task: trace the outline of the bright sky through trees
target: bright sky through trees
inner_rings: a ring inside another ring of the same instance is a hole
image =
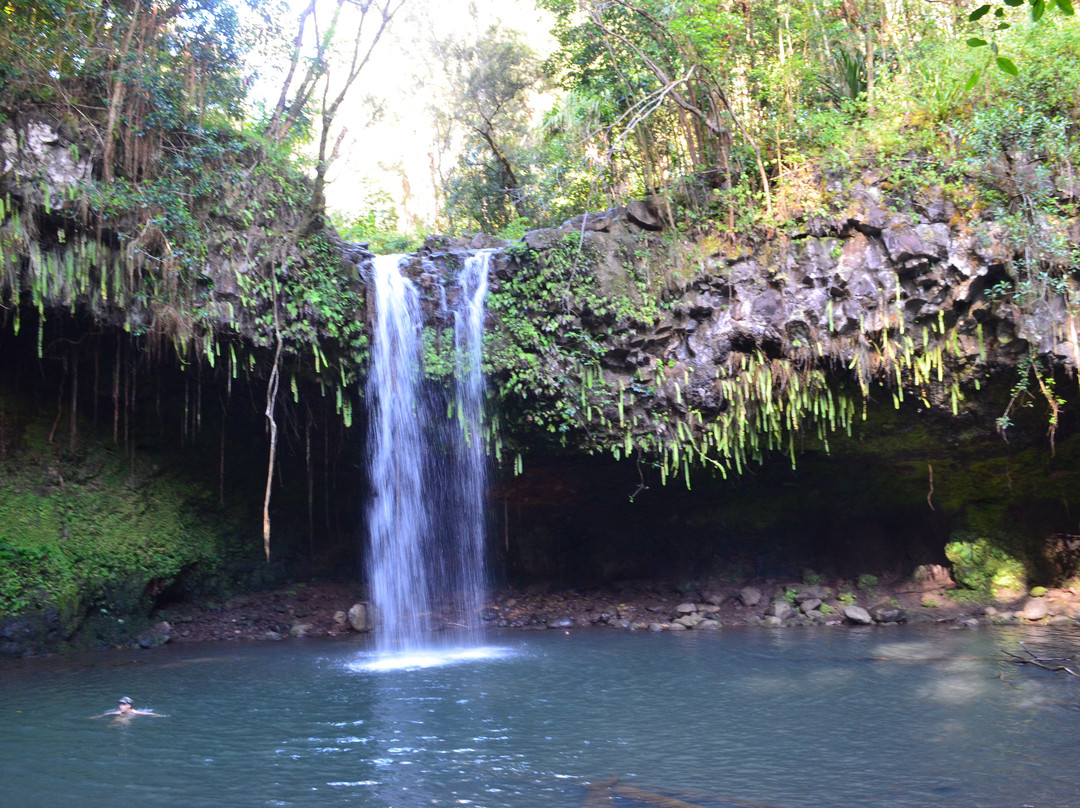
[[[341,122],[348,130],[328,178],[327,201],[330,208],[346,215],[355,214],[374,195],[397,209],[401,226],[410,230],[433,222],[437,206],[432,167],[437,158],[436,133],[429,106],[445,105],[448,92],[444,67],[438,63],[433,43],[448,39],[473,40],[491,26],[521,31],[529,45],[541,55],[555,47],[548,33],[550,22],[531,0],[409,0],[375,51],[363,77],[358,81],[341,114]]]

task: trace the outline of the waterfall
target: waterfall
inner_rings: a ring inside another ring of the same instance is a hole
[[[421,393],[421,374],[419,365],[421,312],[416,288],[398,272],[400,256],[376,256],[373,268],[376,303],[376,317],[367,390],[369,402],[368,465],[371,493],[367,516],[370,544],[368,571],[371,598],[378,611],[380,645],[388,650],[418,646],[424,629],[423,621],[430,612],[424,546],[429,527],[423,492],[424,464],[428,451],[423,426],[427,413]]]
[[[449,481],[456,490],[460,505],[457,516],[458,576],[463,612],[469,619],[467,626],[475,631],[484,589],[485,494],[487,483],[487,459],[483,435],[484,379],[482,370],[483,332],[491,251],[482,251],[467,258],[458,279],[461,297],[454,316],[455,330],[455,402],[457,407],[456,452],[457,475]]]
[[[378,616],[377,643],[380,652],[409,651],[431,646],[430,630],[448,624],[475,630],[484,586],[484,494],[487,476],[483,434],[483,379],[481,364],[484,305],[490,252],[468,256],[457,280],[459,294],[453,304],[455,378],[452,392],[424,380],[421,368],[422,320],[418,290],[399,271],[400,256],[376,256],[373,267],[376,314],[367,395],[369,403],[368,462],[371,496],[367,512],[369,538],[368,575],[371,598]]]

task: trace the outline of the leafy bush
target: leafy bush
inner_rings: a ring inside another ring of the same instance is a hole
[[[1022,562],[987,538],[961,534],[959,538],[946,544],[945,553],[953,568],[953,576],[960,585],[978,594],[993,595],[1001,590],[1023,590],[1025,586],[1026,571]]]
[[[359,210],[349,214],[333,211],[330,218],[343,239],[352,242],[366,242],[375,254],[396,254],[415,250],[423,240],[423,234],[403,232],[399,222],[398,212],[393,201],[386,192],[374,188],[361,181],[359,188]]]
[[[871,574],[859,574],[857,581],[857,586],[860,590],[867,591],[875,589],[878,584],[878,578]]]

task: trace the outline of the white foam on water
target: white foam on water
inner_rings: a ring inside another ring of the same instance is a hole
[[[505,658],[513,654],[513,649],[493,646],[479,646],[481,647],[454,648],[412,649],[399,652],[365,654],[358,660],[347,665],[348,669],[359,672],[378,672],[423,669],[448,665]]]

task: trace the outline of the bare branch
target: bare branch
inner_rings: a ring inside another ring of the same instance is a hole
[[[369,61],[375,48],[396,14],[404,5],[407,0],[385,0],[357,3],[350,1],[360,9],[361,16],[354,33],[352,56],[346,77],[337,94],[330,101],[330,82],[327,76],[321,106],[321,121],[318,157],[316,165],[315,187],[313,191],[309,218],[313,224],[320,220],[320,212],[324,204],[325,179],[332,157],[328,155],[329,136],[338,111],[353,85]],[[364,24],[373,8],[378,14],[378,27],[364,50],[362,45]],[[345,0],[339,0],[331,30],[326,37],[327,47],[331,41],[341,7]]]
[[[315,14],[315,0],[312,0],[310,4],[301,14],[298,24],[298,28],[291,55],[289,70],[283,82],[280,96],[266,131],[272,140],[278,140],[278,129],[287,105],[289,91],[302,53],[304,33],[308,18]]]
[[[1018,664],[1031,664],[1042,669],[1053,672],[1059,672],[1064,671],[1070,675],[1080,677],[1080,671],[1063,663],[1075,662],[1076,656],[1058,657],[1038,657],[1022,643],[1019,644],[1027,656],[1021,656],[1007,651],[1003,652]]]

